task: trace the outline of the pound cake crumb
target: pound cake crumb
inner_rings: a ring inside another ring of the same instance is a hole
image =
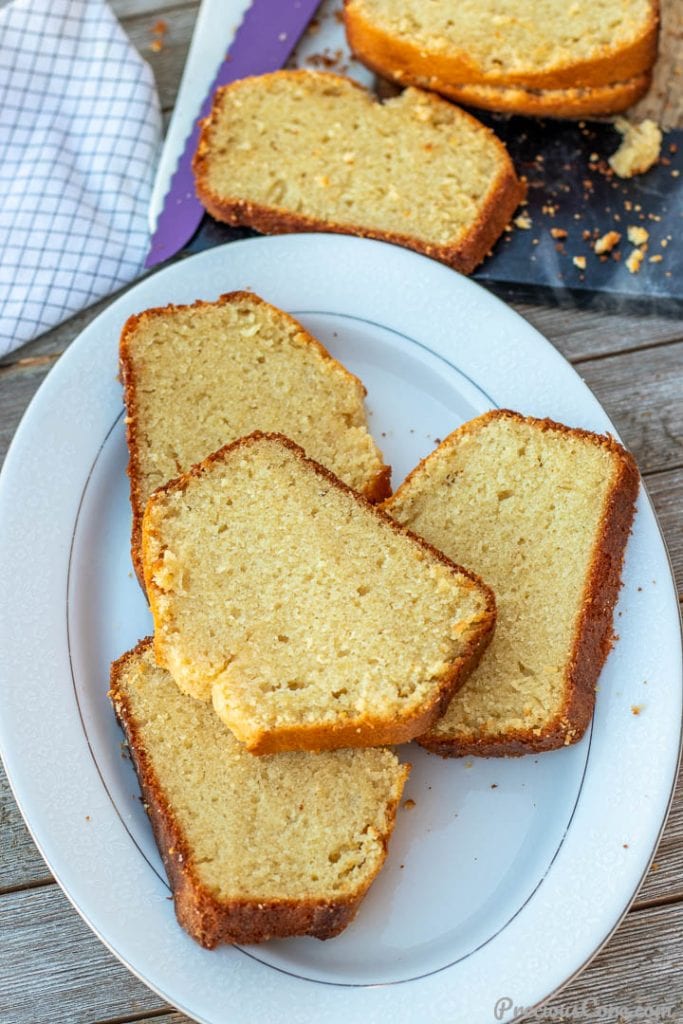
[[[662,142],[662,131],[654,121],[647,119],[637,124],[632,124],[624,118],[617,118],[614,125],[623,137],[619,148],[609,159],[609,165],[618,176],[624,179],[647,172],[659,159]]]

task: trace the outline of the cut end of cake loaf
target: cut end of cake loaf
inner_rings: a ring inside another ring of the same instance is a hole
[[[483,259],[502,232],[526,192],[503,145],[492,132],[469,115],[429,93],[411,89],[383,103],[349,79],[323,72],[285,71],[241,80],[217,91],[210,115],[204,120],[194,167],[198,197],[215,218],[234,224],[244,224],[266,233],[308,230],[347,233],[394,242],[438,259],[467,274]]]
[[[436,719],[489,640],[495,619],[495,601],[488,587],[378,511],[283,436],[254,434],[222,449],[152,496],[143,520],[143,556],[146,585],[155,625],[155,653],[183,690],[202,700],[212,699],[218,714],[250,752],[262,754],[294,749],[314,750],[406,742],[425,731]]]
[[[403,84],[433,76],[448,87],[474,86],[519,87],[526,89],[572,89],[608,85],[650,72],[656,58],[659,20],[659,0],[577,0],[566,4],[521,0],[439,0],[427,4],[419,0],[345,0],[345,24],[351,50],[361,61],[381,74]]]
[[[112,664],[110,697],[126,736],[154,833],[172,888],[178,920],[194,939],[209,949],[221,943],[250,943],[301,934],[324,939],[338,935],[352,920],[365,893],[383,865],[408,769],[388,749],[346,750],[319,754],[294,753],[256,759],[246,752],[207,706],[182,695],[168,674],[155,664],[150,638]]]
[[[304,446],[309,453],[373,502],[389,494],[390,471],[368,430],[364,406],[365,386],[330,355],[297,321],[252,293],[234,292],[213,301],[151,309],[128,319],[120,341],[120,363],[125,392],[130,485],[133,514],[132,556],[141,581],[140,536],[143,508],[152,492],[225,444],[256,430],[283,432]]]
[[[621,568],[638,489],[638,473],[631,455],[612,438],[503,410],[486,414],[455,431],[411,473],[384,508],[398,520],[456,559],[478,571],[495,589],[499,609],[495,636],[479,665],[453,699],[446,713],[420,740],[425,747],[443,755],[505,755],[557,748],[580,739],[592,717],[596,682],[612,642],[612,615],[620,584]]]

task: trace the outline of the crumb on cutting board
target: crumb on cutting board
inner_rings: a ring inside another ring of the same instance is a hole
[[[639,249],[634,249],[630,254],[626,261],[626,265],[630,273],[634,274],[639,272],[644,258],[643,252]]]
[[[623,137],[618,149],[609,159],[609,165],[620,178],[626,178],[645,173],[655,164],[659,157],[662,143],[662,131],[654,121],[647,119],[637,124],[633,124],[619,116],[613,124]]]
[[[618,232],[613,230],[606,233],[596,240],[593,247],[596,254],[600,255],[608,253],[621,241],[621,234]]]
[[[646,228],[635,225],[629,225],[627,231],[628,240],[635,246],[639,246],[645,244],[649,238],[649,233]]]

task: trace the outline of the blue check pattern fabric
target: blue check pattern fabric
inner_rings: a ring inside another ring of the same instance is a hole
[[[147,215],[160,139],[160,106],[151,69],[137,53],[104,0],[15,0],[0,10],[0,357],[139,276],[149,243]]]

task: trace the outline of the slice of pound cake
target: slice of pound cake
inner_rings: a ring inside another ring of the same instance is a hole
[[[488,641],[495,619],[495,601],[488,587],[367,503],[285,437],[256,433],[220,450],[151,496],[143,519],[143,559],[146,585],[155,625],[154,645],[158,663],[167,668],[183,691],[213,703],[217,713],[249,750],[258,754],[297,749],[321,749],[405,742],[424,732],[442,714],[455,690]]]
[[[526,89],[520,85],[507,87],[485,84],[451,85],[433,76],[418,83],[460,103],[488,110],[531,116],[569,119],[618,113],[624,111],[634,104],[647,92],[651,82],[651,74],[645,73],[623,81],[600,86],[585,86],[561,89]]]
[[[409,770],[387,749],[345,750],[318,754],[292,753],[257,759],[248,754],[208,707],[181,694],[170,676],[155,664],[150,638],[113,664],[110,696],[127,739],[147,810],[172,888],[178,920],[194,939],[209,949],[222,942],[258,942],[275,937],[310,935],[322,939],[337,935],[351,922],[361,901],[384,862],[398,804]]]
[[[232,224],[244,224],[266,233],[313,230],[339,232],[386,240],[425,253],[467,274],[484,258],[505,227],[525,192],[504,146],[491,131],[469,115],[432,94],[413,88],[382,103],[352,80],[324,72],[286,71],[240,80],[217,91],[210,115],[204,121],[194,164],[197,194],[212,216]]]
[[[283,432],[305,447],[309,453],[372,501],[388,497],[390,472],[368,430],[363,402],[365,391],[363,384],[332,357],[296,320],[251,293],[233,292],[215,302],[151,309],[130,318],[123,328],[120,345],[120,364],[125,393],[131,500],[133,512],[132,557],[140,580],[140,528],[146,501],[153,491],[220,447],[257,429]]]
[[[595,685],[612,642],[612,615],[620,584],[620,572],[638,489],[638,473],[631,455],[610,437],[568,428],[549,420],[528,419],[510,411],[494,411],[457,429],[411,473],[384,509],[452,557],[481,573],[497,591],[498,618],[495,636],[481,663],[452,701],[446,713],[419,741],[429,749],[444,755],[504,755],[551,749],[579,740],[593,713]]]
[[[345,23],[351,49],[362,61],[384,75],[407,84],[416,76],[434,75],[443,82],[458,85],[518,86],[529,89],[558,89],[605,85],[627,80],[652,69],[656,56],[659,16],[659,0],[579,0],[566,4],[554,1],[541,7],[536,0],[393,0],[345,0]]]

